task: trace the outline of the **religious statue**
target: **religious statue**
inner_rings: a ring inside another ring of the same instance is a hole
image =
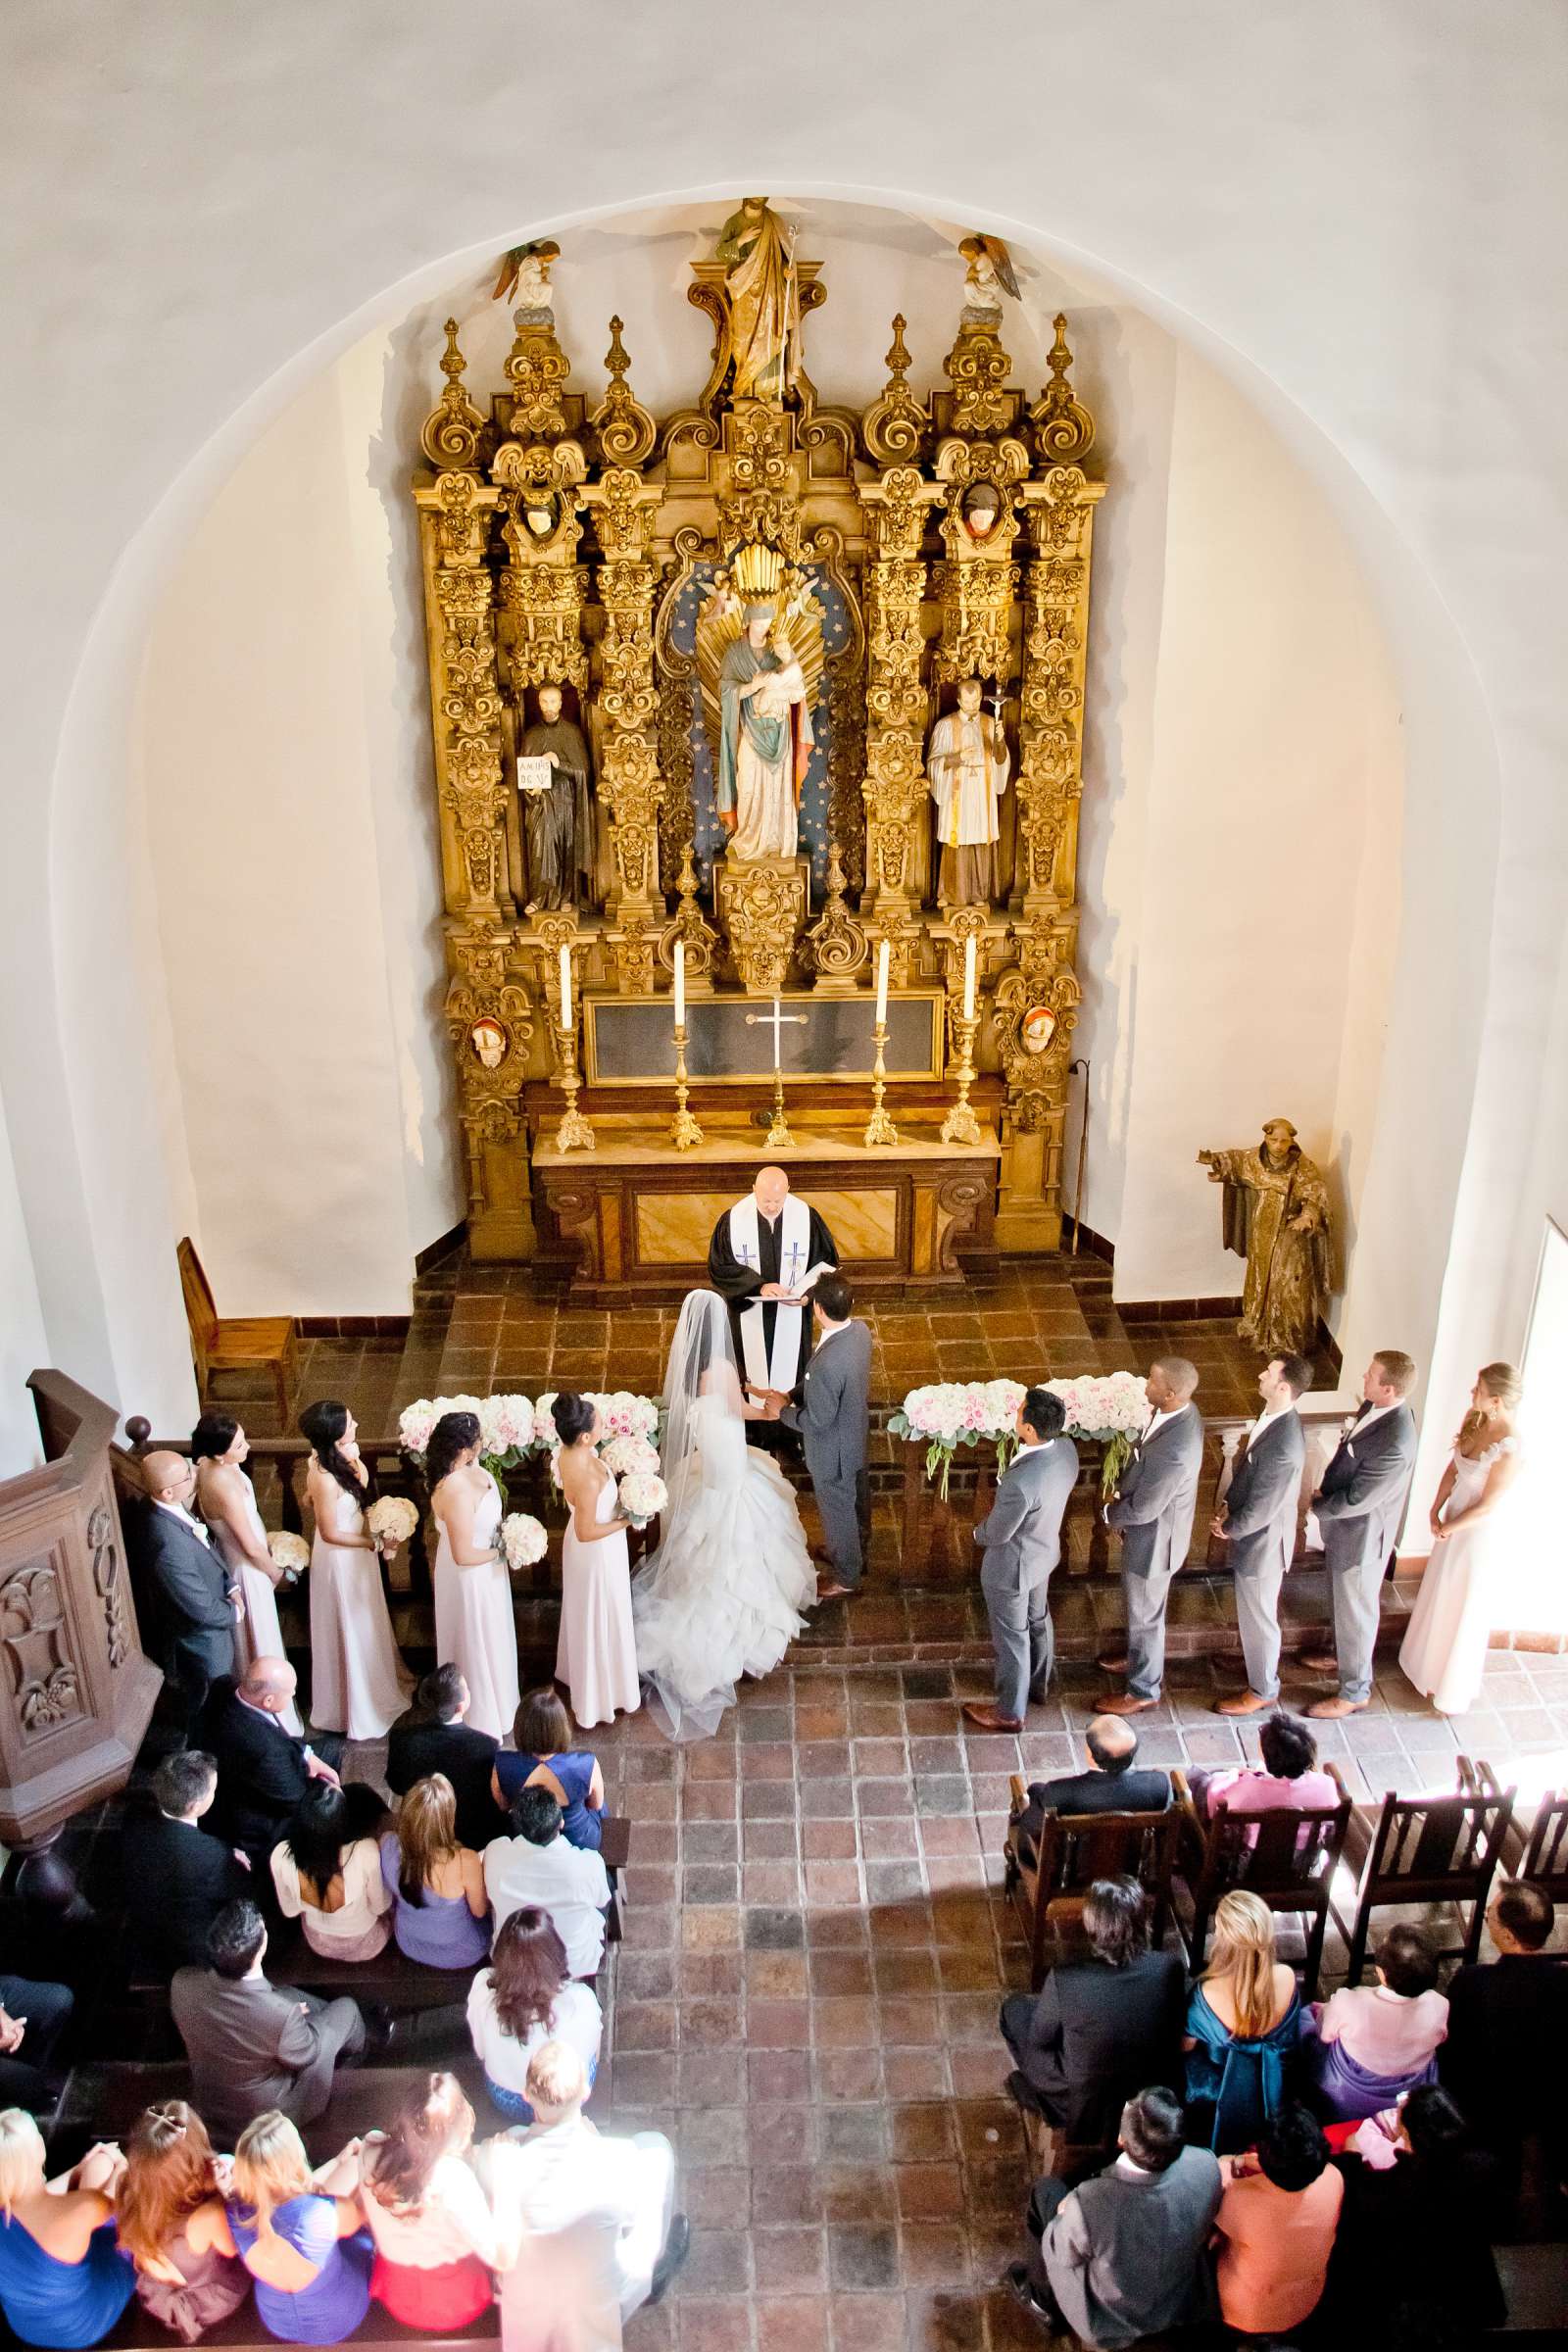
[[[983,545],[994,536],[1002,515],[1002,498],[996,483],[984,480],[973,484],[964,493],[960,508],[960,516],[963,528],[969,539]]]
[[[762,197],[751,197],[723,223],[714,258],[724,266],[734,375],[730,391],[732,401],[753,398],[779,404],[797,380],[800,338],[799,289],[793,251],[793,236]]]
[[[531,909],[555,910],[580,902],[593,870],[593,830],[589,795],[590,759],[581,727],[563,716],[563,692],[559,684],[545,683],[537,692],[538,719],[525,730],[519,752],[518,779],[523,798]]]
[[[965,282],[966,306],[979,311],[1000,312],[1000,295],[1004,290],[1017,300],[1021,294],[1008,248],[1003,240],[980,232],[961,239],[958,250],[967,265]]]
[[[748,1382],[790,1394],[801,1381],[812,1342],[808,1291],[822,1271],[839,1263],[834,1239],[819,1213],[792,1192],[784,1169],[771,1165],[759,1171],[751,1195],[720,1216],[711,1236],[709,1257],[710,1281],[728,1302],[737,1356]]]
[[[798,806],[814,741],[811,713],[821,676],[823,655],[819,614],[805,572],[790,575],[777,550],[750,544],[719,573],[696,627],[699,673],[713,739],[715,807],[736,861],[795,857],[799,846]]]
[[[997,892],[996,846],[999,837],[998,807],[1008,780],[1011,760],[1000,719],[981,710],[981,680],[971,676],[958,683],[958,709],[939,718],[931,734],[927,762],[929,788],[937,808],[937,833],[941,851],[938,897],[941,905],[992,904]]]
[[[1248,1258],[1243,1313],[1237,1333],[1268,1355],[1310,1351],[1329,1291],[1328,1191],[1319,1168],[1300,1152],[1293,1123],[1275,1118],[1264,1126],[1260,1148],[1199,1152],[1212,1182],[1223,1184],[1223,1245]]]

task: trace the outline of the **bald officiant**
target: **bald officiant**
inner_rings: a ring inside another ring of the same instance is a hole
[[[814,1208],[792,1194],[788,1174],[776,1165],[760,1170],[750,1195],[719,1218],[710,1243],[709,1269],[711,1286],[728,1301],[736,1349],[744,1379],[759,1388],[792,1394],[802,1379],[813,1340],[808,1289],[818,1270],[838,1267],[838,1250],[829,1230]]]

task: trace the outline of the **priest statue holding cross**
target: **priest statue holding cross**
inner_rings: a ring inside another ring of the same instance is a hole
[[[719,1218],[710,1243],[709,1269],[711,1286],[728,1301],[736,1349],[744,1381],[758,1388],[793,1394],[803,1377],[812,1335],[808,1293],[820,1272],[839,1264],[835,1241],[818,1213],[791,1193],[789,1177],[781,1167],[767,1165],[759,1172],[751,1194]]]

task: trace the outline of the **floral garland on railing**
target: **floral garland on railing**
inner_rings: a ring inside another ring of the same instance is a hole
[[[939,1383],[912,1390],[889,1419],[889,1431],[894,1437],[926,1442],[926,1475],[938,1478],[941,1497],[947,1500],[952,1460],[959,1447],[988,1443],[997,1446],[999,1471],[1005,1471],[1017,1444],[1016,1415],[1025,1394],[1025,1384],[1004,1379],[979,1383]],[[1065,1414],[1065,1434],[1076,1441],[1099,1443],[1102,1447],[1102,1492],[1108,1494],[1118,1483],[1150,1410],[1143,1378],[1132,1371],[1051,1380],[1041,1384],[1061,1398]]]
[[[398,1431],[400,1447],[422,1475],[430,1437],[436,1422],[449,1412],[468,1412],[480,1421],[480,1459],[498,1482],[528,1459],[548,1455],[553,1483],[559,1487],[557,1464],[560,1444],[552,1410],[558,1392],[546,1392],[534,1399],[511,1392],[482,1397],[463,1395],[416,1400],[400,1413]],[[595,1450],[617,1481],[620,1504],[635,1526],[644,1526],[665,1506],[667,1495],[660,1472],[660,1403],[654,1398],[624,1391],[612,1393],[583,1392],[598,1410],[602,1427]],[[508,1551],[525,1552],[538,1523],[531,1520],[517,1530]]]

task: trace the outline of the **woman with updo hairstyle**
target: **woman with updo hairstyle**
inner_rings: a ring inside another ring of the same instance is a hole
[[[470,2326],[492,2303],[497,2235],[489,2203],[468,2161],[475,2116],[456,2078],[446,2071],[418,2075],[408,2083],[390,2131],[367,2139],[358,2155],[358,2199],[376,2251],[370,2293],[396,2321],[412,2328],[442,2333]]]
[[[426,1450],[426,1478],[439,1538],[433,1577],[437,1663],[459,1668],[471,1693],[466,1723],[500,1742],[509,1734],[519,1694],[516,1636],[509,1572],[497,1544],[504,1502],[497,1481],[479,1459],[481,1427],[476,1414],[457,1410],[440,1416],[431,1432]]]
[[[406,1704],[415,1680],[405,1670],[395,1644],[380,1571],[383,1547],[367,1530],[365,1513],[373,1497],[373,1480],[358,1449],[356,1419],[341,1401],[325,1398],[306,1408],[299,1423],[313,1449],[307,1475],[307,1492],[315,1521],[310,1577],[312,1673],[311,1717],[314,1727],[364,1741],[382,1738]]]
[[[612,1721],[617,1711],[634,1711],[641,1702],[631,1603],[627,1518],[620,1512],[615,1479],[596,1451],[602,1422],[592,1397],[562,1392],[551,1406],[559,1441],[557,1474],[570,1515],[563,1545],[563,1592],[555,1679],[567,1685],[574,1719],[583,1729]]]
[[[1511,1364],[1497,1362],[1482,1368],[1430,1511],[1431,1549],[1399,1652],[1400,1669],[1441,1714],[1465,1714],[1476,1704],[1494,1624],[1500,1620],[1498,1581],[1508,1537],[1509,1503],[1521,1464],[1514,1428],[1522,1392],[1521,1376]]]
[[[242,1668],[262,1656],[280,1657],[285,1654],[277,1612],[276,1592],[284,1577],[272,1561],[251,1479],[243,1467],[250,1450],[247,1435],[233,1414],[210,1407],[200,1417],[191,1435],[190,1451],[196,1470],[196,1506],[242,1595],[245,1609],[235,1639]],[[297,1738],[304,1728],[293,1701],[277,1716],[284,1729]]]
[[[190,2345],[250,2298],[251,2278],[238,2256],[215,2172],[213,2149],[203,2120],[184,2100],[172,2099],[144,2110],[125,2142],[125,2169],[115,2195],[119,2243],[135,2265],[137,2296],[149,2315]]]

